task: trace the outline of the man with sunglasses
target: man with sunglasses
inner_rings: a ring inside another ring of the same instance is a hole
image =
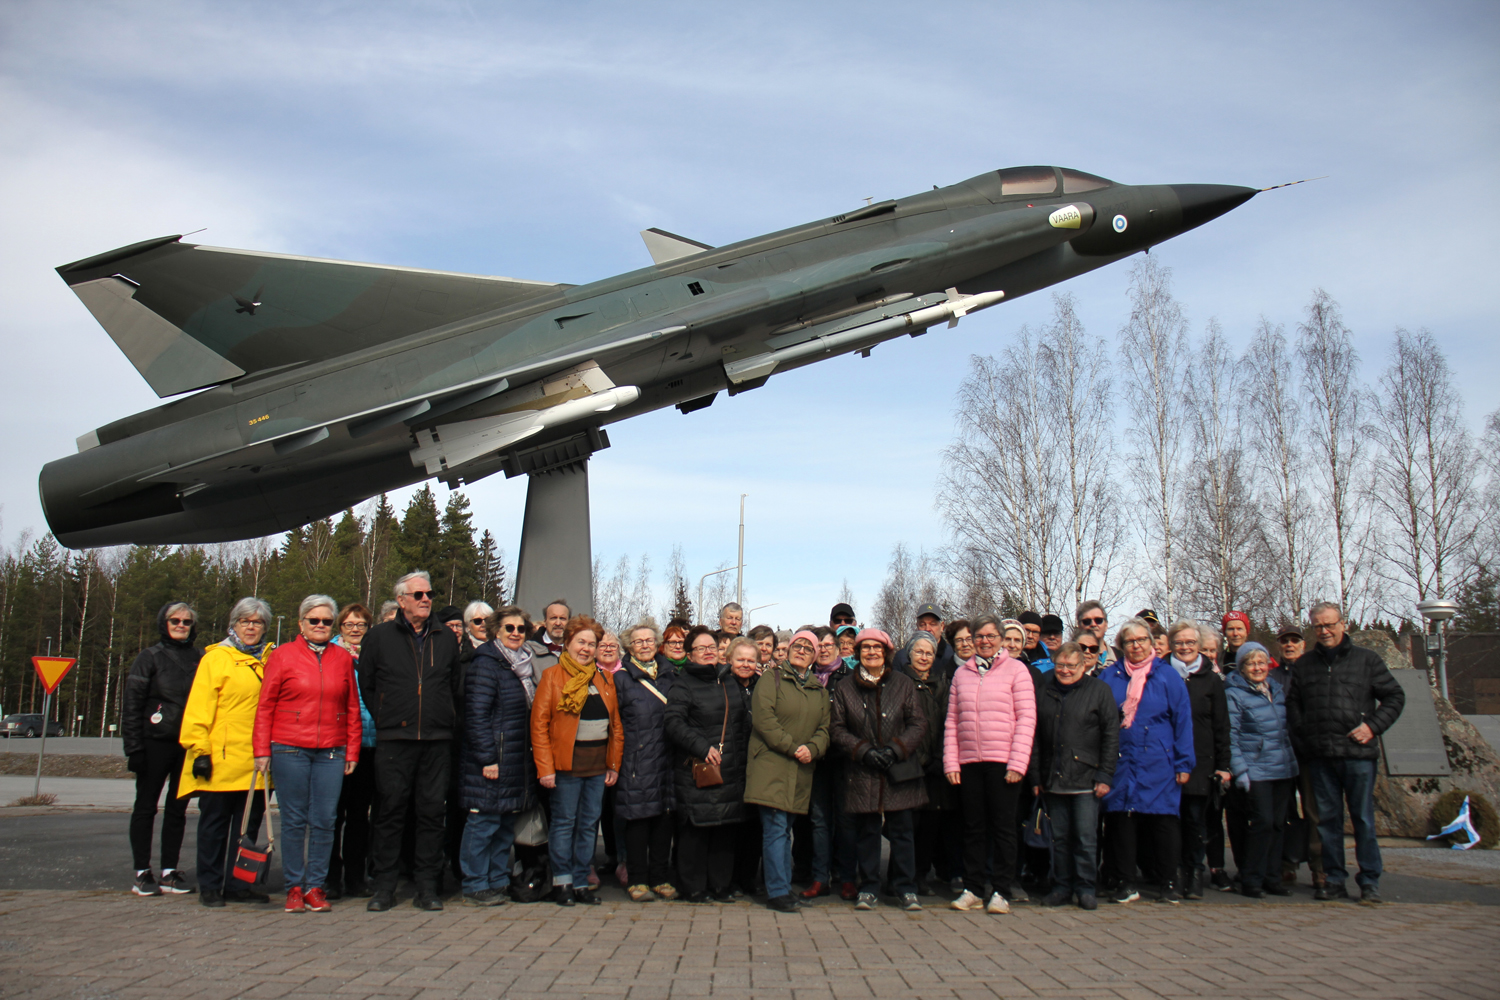
[[[1101,603],[1096,600],[1087,600],[1078,604],[1075,613],[1075,621],[1078,627],[1092,632],[1100,647],[1099,652],[1101,665],[1107,666],[1115,661],[1116,657],[1114,650],[1105,641],[1108,624],[1107,614]]]
[[[393,907],[403,829],[409,805],[415,810],[415,906],[426,911],[443,909],[438,890],[444,856],[445,795],[449,786],[452,742],[457,732],[461,680],[458,642],[450,630],[432,619],[433,592],[428,572],[418,570],[399,578],[393,590],[400,609],[394,619],[371,628],[362,646],[358,669],[361,693],[374,718],[376,728],[375,769],[379,802],[378,820],[373,824],[371,854],[375,891],[367,907],[376,913]]]
[[[841,602],[834,605],[830,612],[829,627],[836,630],[843,626],[856,626],[855,616],[852,606],[847,603]]]
[[[1072,641],[1079,646],[1090,677],[1097,677],[1102,672],[1105,662],[1102,655],[1103,645],[1101,641],[1090,629],[1080,627],[1073,630]]]

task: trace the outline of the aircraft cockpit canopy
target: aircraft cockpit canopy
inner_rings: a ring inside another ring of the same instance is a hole
[[[1058,175],[1061,174],[1062,194],[1077,194],[1101,189],[1114,185],[1112,181],[1073,169],[1039,165],[1033,166],[1006,168],[998,171],[1001,187],[1000,197],[1053,195],[1058,192]]]

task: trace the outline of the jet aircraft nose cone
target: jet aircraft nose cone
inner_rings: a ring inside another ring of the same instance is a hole
[[[1257,189],[1232,185],[1202,184],[1174,184],[1169,186],[1177,196],[1181,205],[1183,231],[1194,228],[1214,219],[1243,204],[1258,193]]]

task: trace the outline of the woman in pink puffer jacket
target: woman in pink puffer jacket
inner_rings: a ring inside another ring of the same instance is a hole
[[[944,738],[944,770],[950,783],[959,786],[965,822],[964,892],[950,904],[956,909],[1007,913],[1015,864],[1018,827],[1016,809],[1021,780],[1028,766],[1036,722],[1035,690],[1027,666],[1002,650],[1000,621],[992,616],[980,616],[972,622],[976,656],[959,666],[952,679]],[[995,864],[992,895],[984,902],[984,874],[992,856]]]

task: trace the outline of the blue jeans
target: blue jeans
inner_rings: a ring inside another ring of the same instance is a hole
[[[843,761],[823,759],[815,769],[810,808],[813,837],[812,880],[830,884],[855,881],[855,845],[854,828],[851,818],[842,811],[838,789],[842,772]]]
[[[1045,793],[1045,804],[1052,827],[1052,848],[1054,888],[1067,890],[1072,893],[1095,893],[1097,881],[1099,799],[1091,793],[1064,795]]]
[[[300,887],[305,890],[325,887],[333,842],[337,807],[344,779],[345,748],[304,748],[272,743],[271,772],[281,812],[281,852],[286,889]]]
[[[1376,770],[1376,761],[1330,758],[1314,758],[1306,762],[1311,772],[1312,786],[1318,812],[1318,826],[1322,847],[1322,858],[1327,885],[1342,886],[1349,876],[1345,864],[1344,834],[1344,810],[1346,802],[1355,840],[1356,859],[1360,869],[1356,879],[1359,885],[1378,888],[1378,881],[1383,871],[1381,855],[1375,833],[1373,792]]]
[[[582,778],[559,772],[556,776],[556,786],[550,797],[551,816],[548,834],[548,846],[554,886],[575,886],[587,889],[587,877],[595,850],[605,782],[604,774]]]
[[[790,813],[762,805],[759,809],[763,842],[762,856],[764,879],[768,897],[773,899],[782,896],[790,895],[792,863],[791,844],[791,829],[794,816]]]
[[[461,842],[460,863],[463,874],[463,893],[472,894],[489,889],[502,890],[509,886],[514,827],[518,813],[487,813],[469,810]]]

